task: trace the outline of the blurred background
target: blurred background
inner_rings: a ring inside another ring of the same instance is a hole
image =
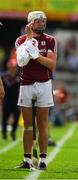
[[[52,115],[51,111],[50,113],[50,117],[49,117],[55,125],[64,125],[66,121],[77,121],[78,117],[78,0],[46,0],[48,1],[42,0],[35,0],[31,1],[27,0],[0,0],[0,22],[1,20],[2,24],[0,27],[0,74],[2,75],[7,69],[7,63],[9,59],[16,59],[15,48],[15,42],[16,38],[20,35],[25,34],[25,33],[24,29],[27,22],[27,16],[28,12],[36,10],[40,10],[45,12],[47,16],[48,21],[47,22],[47,27],[46,32],[53,35],[56,38],[57,42],[57,51],[58,55],[57,60],[57,67],[55,72],[54,73],[54,92],[55,100],[57,108],[57,114],[56,112],[58,118],[55,119]],[[0,116],[0,125],[2,121],[2,116]],[[62,90],[60,91],[55,91],[57,90]],[[1,114],[3,113],[1,109]]]

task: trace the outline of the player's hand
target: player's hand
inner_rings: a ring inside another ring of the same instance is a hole
[[[34,38],[33,37],[33,33],[32,29],[33,23],[30,23],[26,25],[25,30],[27,34],[28,39]]]
[[[25,43],[26,49],[29,53],[32,59],[37,59],[39,56],[38,41],[36,39],[32,38],[25,41]]]

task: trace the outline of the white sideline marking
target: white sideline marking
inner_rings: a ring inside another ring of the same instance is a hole
[[[69,128],[67,132],[60,141],[58,141],[57,145],[47,158],[47,166],[50,162],[54,161],[53,160],[60,151],[65,142],[72,136],[77,126],[76,122],[75,124],[72,125],[71,128]],[[35,171],[30,173],[25,179],[29,180],[33,179],[36,180],[40,174],[40,173],[44,172],[42,171],[37,170]]]
[[[13,142],[2,149],[0,150],[0,154],[2,154],[11,149],[18,144],[21,140],[21,138],[19,139],[14,142]]]

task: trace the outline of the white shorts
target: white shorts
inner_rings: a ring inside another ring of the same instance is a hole
[[[34,84],[30,85],[21,85],[20,88],[18,101],[18,105],[22,107],[22,106],[25,107],[32,107],[32,99],[34,95],[37,99],[35,105],[35,106],[40,107],[49,107],[54,106],[53,96],[52,89],[52,84],[51,80],[46,81],[48,82],[41,82],[43,83],[35,82]]]

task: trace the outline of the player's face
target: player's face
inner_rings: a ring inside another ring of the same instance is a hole
[[[38,19],[34,20],[34,21],[33,25],[32,30],[38,34],[42,34],[46,27],[46,19]]]

